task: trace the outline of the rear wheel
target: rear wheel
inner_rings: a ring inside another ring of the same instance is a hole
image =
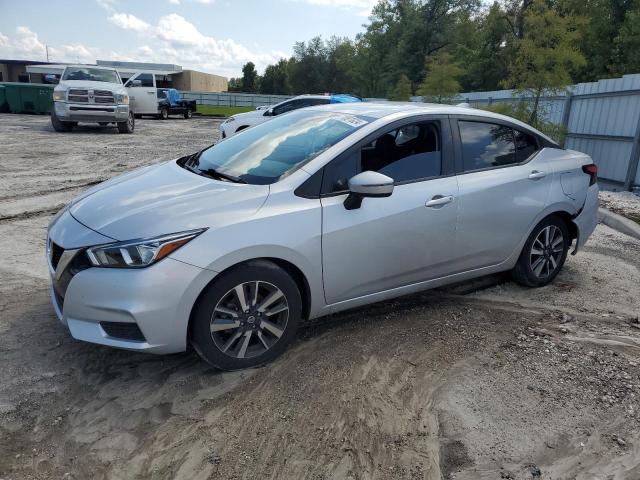
[[[512,275],[515,281],[525,286],[532,287],[540,287],[548,284],[555,278],[562,268],[566,259],[571,240],[566,224],[562,219],[556,216],[550,216],[539,223],[532,232],[526,242],[516,265],[512,271]]]
[[[51,110],[51,122],[53,127],[56,132],[67,132],[71,131],[73,127],[78,122],[64,122],[58,119],[56,115],[54,110]]]
[[[284,351],[295,336],[300,320],[302,309],[301,296],[295,281],[283,270],[270,261],[252,261],[224,273],[214,282],[206,288],[195,308],[190,330],[191,341],[195,349],[202,358],[214,367],[224,370],[234,370],[258,366],[274,359]]]
[[[117,126],[119,133],[133,133],[135,126],[135,120],[133,112],[129,112],[128,120],[124,122],[117,122]]]

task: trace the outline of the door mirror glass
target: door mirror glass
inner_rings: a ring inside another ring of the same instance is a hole
[[[136,80],[129,80],[125,86],[128,87],[138,87],[142,86],[142,81],[140,80],[134,79]]]
[[[270,108],[265,111],[264,116],[273,116],[273,110],[274,109]]]
[[[368,197],[387,197],[392,194],[394,187],[394,180],[387,176],[377,172],[369,171],[365,171],[353,177],[348,181],[349,191],[350,192],[344,204],[347,210],[360,208],[363,198]]]

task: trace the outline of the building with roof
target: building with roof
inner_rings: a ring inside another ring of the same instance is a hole
[[[228,82],[226,78],[218,75],[192,70],[184,70],[180,65],[139,62],[132,62],[97,60],[95,65],[116,68],[124,82],[136,73],[143,72],[153,74],[156,78],[156,83],[159,87],[168,88],[174,88],[184,91],[211,92],[226,92],[228,88]],[[55,79],[60,77],[64,69],[69,63],[53,63],[23,60],[0,60],[0,82],[45,83],[55,83]]]

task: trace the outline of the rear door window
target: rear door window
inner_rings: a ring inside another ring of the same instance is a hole
[[[510,165],[517,163],[513,131],[510,127],[498,124],[472,121],[458,121],[462,148],[464,172],[480,170]]]
[[[533,136],[527,133],[518,130],[514,130],[515,143],[516,161],[518,163],[524,162],[539,150],[538,140]]]

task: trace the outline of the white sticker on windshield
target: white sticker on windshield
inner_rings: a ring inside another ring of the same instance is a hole
[[[355,128],[361,127],[367,123],[366,121],[352,115],[341,115],[335,118],[337,119],[337,120],[347,124]]]

